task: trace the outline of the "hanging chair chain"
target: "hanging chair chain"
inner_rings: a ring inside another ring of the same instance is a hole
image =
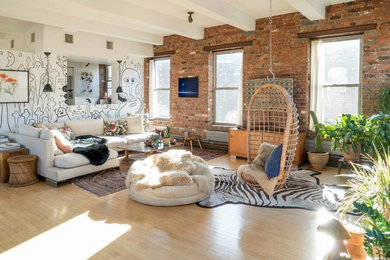
[[[272,14],[272,0],[270,0],[269,9],[269,46],[269,72],[271,73],[272,77],[272,79],[270,79],[267,75],[267,80],[270,82],[274,82],[275,80],[275,75],[273,71],[272,53],[272,21],[273,23]]]

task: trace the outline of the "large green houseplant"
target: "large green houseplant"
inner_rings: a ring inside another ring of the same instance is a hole
[[[379,99],[379,103],[381,111],[384,113],[390,113],[390,86],[386,86],[380,93]]]
[[[317,117],[314,111],[310,111],[311,119],[312,117],[315,133],[315,140],[314,138],[315,146],[315,151],[308,152],[308,157],[309,161],[312,166],[313,170],[319,171],[323,170],[326,166],[329,160],[329,153],[322,150],[322,145],[327,136],[327,126],[326,126],[318,121]]]
[[[332,147],[333,150],[339,149],[341,152],[345,160],[354,162],[358,160],[362,151],[366,151],[371,145],[370,137],[367,129],[368,125],[367,121],[367,117],[360,115],[357,116],[349,114],[343,114],[341,117],[337,118],[335,123],[327,126],[329,137],[333,142]]]
[[[366,150],[370,155],[375,156],[375,150],[374,145],[380,154],[382,153],[390,148],[390,113],[384,113],[380,112],[380,113],[373,116],[369,118],[367,130],[368,132],[370,145],[367,146]]]
[[[367,253],[372,256],[379,257],[379,259],[390,259],[390,170],[390,149],[381,153],[376,149],[375,157],[369,157],[372,163],[372,167],[365,167],[360,165],[352,164],[356,173],[356,177],[348,183],[350,186],[342,203],[342,206],[339,212],[342,215],[351,210],[357,211],[363,214],[358,223],[365,231],[365,239],[364,243]]]

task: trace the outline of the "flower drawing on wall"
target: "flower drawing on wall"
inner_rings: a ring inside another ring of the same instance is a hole
[[[87,84],[86,88],[81,91],[81,93],[87,93],[85,92],[92,93],[91,82],[92,84],[93,78],[93,74],[88,72],[82,72],[81,75],[81,79],[87,83]]]
[[[21,102],[28,102],[28,86],[29,88],[28,79],[28,71],[20,71],[4,70],[0,70],[0,102],[6,103]]]
[[[15,93],[15,88],[17,87],[18,83],[16,79],[9,76],[9,75],[3,73],[1,74],[0,75],[0,91],[3,91],[12,95]]]

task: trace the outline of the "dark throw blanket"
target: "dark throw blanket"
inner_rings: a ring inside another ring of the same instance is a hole
[[[107,145],[107,141],[106,139],[90,135],[82,135],[84,136],[79,136],[74,139],[76,140],[71,140],[73,147],[73,152],[78,153],[84,156],[89,159],[90,163],[94,165],[101,165],[105,163],[109,157],[109,150]]]

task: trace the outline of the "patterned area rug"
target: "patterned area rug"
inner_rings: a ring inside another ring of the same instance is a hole
[[[195,155],[200,157],[207,161],[210,160],[214,159],[223,155],[227,154],[227,152],[225,151],[218,150],[204,149],[204,148],[202,149],[194,147],[192,152],[191,150],[186,148],[186,150],[190,151]]]
[[[125,182],[127,172],[122,172],[117,168],[112,168],[114,169],[109,169],[76,178],[70,180],[74,185],[80,188],[96,195],[100,197],[124,190],[126,189]]]
[[[220,168],[214,168],[213,172],[215,176],[215,191],[206,199],[196,204],[201,207],[211,208],[221,206],[225,204],[243,204],[261,207],[290,208],[298,208],[310,210],[315,210],[323,208],[329,211],[336,211],[340,206],[339,202],[344,196],[345,190],[335,186],[327,186],[319,184],[319,179],[313,176],[321,173],[308,170],[292,171],[287,180],[284,188],[275,192],[269,197],[265,192],[260,191],[245,183],[239,181],[235,170],[231,170]]]
[[[76,178],[69,181],[74,185],[82,189],[94,194],[98,196],[103,196],[111,194],[126,189],[125,181],[127,174],[127,170],[131,165],[121,165],[121,171],[117,168],[105,170]],[[223,151],[204,149],[194,148],[193,154],[201,157],[207,161],[213,159],[227,153]],[[142,154],[138,154],[134,155],[137,160],[142,160],[145,156]]]

